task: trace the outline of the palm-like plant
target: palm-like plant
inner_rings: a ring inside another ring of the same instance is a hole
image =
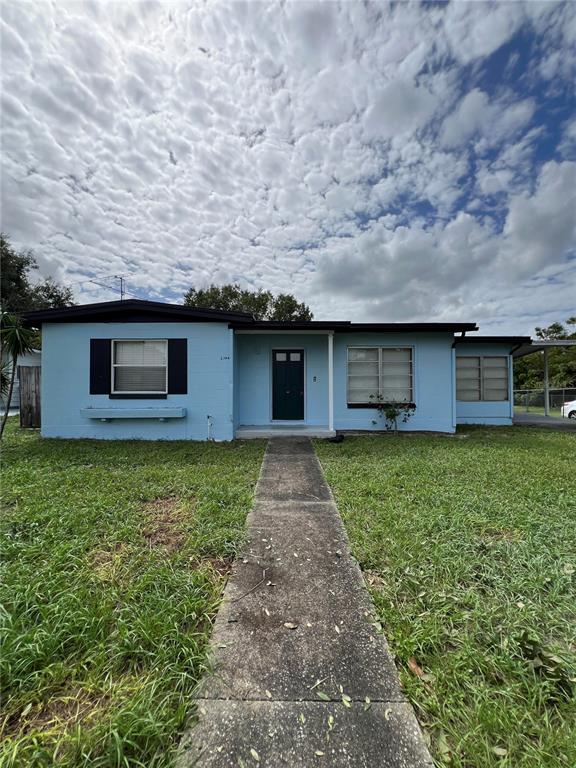
[[[5,402],[5,410],[0,427],[0,439],[3,434],[7,420],[13,392],[17,366],[18,357],[33,350],[36,336],[34,331],[24,326],[18,316],[9,313],[3,312],[0,319],[0,338],[1,360],[0,385]]]

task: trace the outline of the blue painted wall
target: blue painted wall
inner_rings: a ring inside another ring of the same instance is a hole
[[[512,425],[513,415],[513,387],[512,358],[509,357],[508,366],[509,388],[509,401],[456,401],[456,416],[458,424],[478,424],[498,426]],[[456,346],[456,356],[496,356],[509,355],[512,347],[508,344],[475,344],[461,344]]]
[[[452,348],[453,336],[449,334],[334,334],[334,423],[336,429],[376,430],[386,428],[375,409],[349,409],[346,402],[347,346],[379,345],[386,346],[412,346],[414,350],[415,399],[417,410],[408,423],[399,425],[400,429],[454,432],[455,427],[453,401],[453,375]],[[246,334],[236,336],[237,367],[238,426],[266,425],[271,423],[271,368],[272,350],[276,348],[301,348],[305,350],[306,372],[305,423],[312,426],[328,426],[328,341],[326,335],[285,334],[267,335]]]
[[[88,323],[83,324],[47,324],[43,326],[42,434],[47,437],[116,439],[206,439],[208,435],[207,415],[213,418],[212,438],[219,440],[231,440],[237,426],[262,426],[272,423],[272,390],[271,361],[273,348],[303,349],[305,356],[305,425],[328,426],[328,337],[323,334],[234,334],[225,323]],[[413,347],[415,414],[399,429],[453,432],[457,423],[510,424],[512,417],[512,378],[510,374],[510,402],[455,402],[455,355],[493,355],[510,353],[510,345],[460,345],[452,350],[453,336],[447,333],[413,334],[338,334],[334,335],[334,427],[341,430],[376,430],[386,428],[375,409],[347,408],[347,346],[409,346]],[[90,395],[89,390],[90,338],[188,338],[188,395],[167,395],[166,400],[110,400],[107,395]],[[162,422],[155,419],[115,419],[106,423],[88,418],[80,412],[84,409],[101,407],[119,409],[184,407],[187,416]]]
[[[213,437],[218,440],[228,440],[233,438],[233,333],[225,323],[87,323],[83,324],[44,324],[43,329],[42,415],[42,434],[47,437],[115,439],[188,439],[203,440],[207,438],[207,414],[213,417]],[[110,400],[107,395],[93,395],[89,394],[90,338],[188,338],[188,395],[168,395],[166,399]],[[145,419],[122,419],[104,423],[81,416],[80,410],[89,407],[128,409],[139,408],[186,407],[186,417],[163,422]]]
[[[328,425],[328,382],[327,377],[328,361],[328,341],[326,335],[301,334],[283,334],[237,334],[236,339],[237,367],[237,389],[238,401],[237,424],[243,426],[260,426],[272,423],[272,379],[271,372],[272,350],[285,348],[304,349],[305,371],[305,423],[311,425]]]
[[[386,428],[384,419],[379,417],[376,409],[352,409],[347,407],[347,347],[352,346],[413,347],[414,399],[416,410],[407,423],[399,423],[400,430],[454,432],[453,393],[452,335],[445,333],[401,334],[353,333],[349,334],[336,334],[334,338],[334,363],[335,371],[334,398],[334,417],[336,429],[380,430]]]

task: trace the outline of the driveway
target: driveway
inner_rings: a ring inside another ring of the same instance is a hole
[[[521,426],[535,426],[567,431],[576,431],[576,419],[572,419],[548,416],[530,413],[518,413],[514,415],[513,421],[514,425]]]

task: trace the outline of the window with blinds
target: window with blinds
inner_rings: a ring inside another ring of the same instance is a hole
[[[376,401],[389,402],[413,402],[413,365],[411,348],[365,347],[348,347],[347,379],[347,400],[350,405],[370,404]]]
[[[464,356],[456,358],[456,371],[457,401],[507,401],[509,397],[508,362],[508,358],[504,356]]]
[[[167,340],[112,340],[112,392],[130,394],[167,394]]]

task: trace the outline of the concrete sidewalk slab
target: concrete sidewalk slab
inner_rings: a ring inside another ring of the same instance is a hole
[[[277,768],[309,768],[314,765],[333,768],[412,768],[416,766],[433,766],[421,739],[419,727],[410,705],[374,703],[367,710],[359,703],[348,709],[335,702],[235,702],[212,701],[200,703],[200,723],[191,734],[192,740],[186,742],[188,765],[199,765],[214,768],[244,766],[273,766]]]
[[[184,739],[181,766],[193,765],[222,767],[236,765],[240,759],[251,765],[250,749],[256,750],[264,766],[309,765],[322,758],[331,766],[382,765],[413,767],[431,764],[411,708],[406,704],[386,641],[376,628],[372,605],[358,566],[350,554],[346,533],[309,439],[274,439],[269,442],[256,491],[255,505],[248,519],[248,538],[243,554],[235,563],[215,625],[211,643],[212,674],[204,679],[198,691],[200,722]],[[317,742],[327,745],[326,755],[314,755]],[[334,720],[326,743],[327,719]]]

